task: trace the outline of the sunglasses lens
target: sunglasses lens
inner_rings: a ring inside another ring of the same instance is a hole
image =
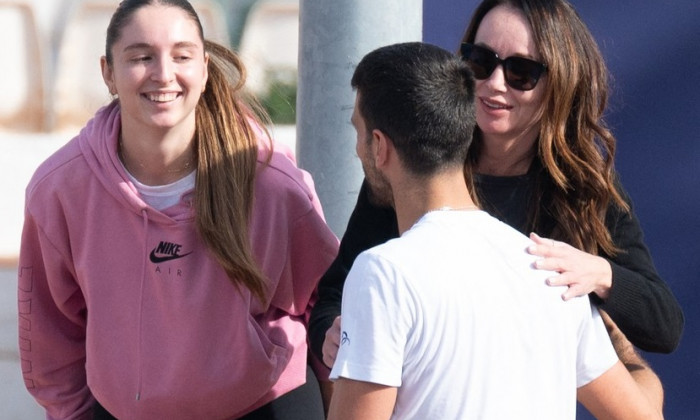
[[[498,64],[498,60],[496,54],[488,49],[470,44],[462,44],[461,51],[463,59],[467,61],[471,68],[475,78],[481,80],[488,78],[492,73]]]
[[[494,51],[487,48],[467,43],[463,43],[460,50],[462,57],[470,66],[476,79],[481,80],[489,78],[497,66],[502,63],[504,71],[505,80],[508,85],[515,89],[525,91],[534,89],[540,77],[546,70],[545,65],[529,59],[515,56],[501,60]]]
[[[509,57],[504,61],[505,76],[507,83],[512,87],[519,90],[530,90],[535,87],[544,69],[543,65],[537,62],[528,59],[516,57]]]

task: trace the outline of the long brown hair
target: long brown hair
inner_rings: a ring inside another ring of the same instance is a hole
[[[537,158],[542,167],[538,175],[538,184],[528,216],[532,230],[543,229],[543,221],[549,216],[556,221],[550,232],[541,232],[590,253],[613,255],[618,251],[605,224],[606,211],[610,205],[616,205],[627,212],[629,208],[615,185],[614,159],[616,140],[603,121],[603,115],[607,105],[609,86],[609,74],[603,58],[593,37],[572,6],[564,0],[485,0],[478,6],[461,42],[473,42],[480,23],[488,12],[498,6],[507,6],[523,12],[532,29],[535,43],[542,59],[547,66],[546,88],[542,106]],[[477,126],[473,146],[470,150],[465,167],[465,173],[469,181],[480,150],[481,133]]]
[[[112,64],[111,47],[119,38],[123,28],[139,8],[154,4],[160,4],[181,9],[196,22],[205,52],[209,54],[208,77],[205,89],[196,108],[196,129],[194,143],[197,166],[195,193],[195,218],[198,231],[206,245],[223,268],[234,285],[246,287],[255,296],[264,302],[266,294],[266,280],[252,253],[248,230],[254,199],[254,186],[258,152],[256,131],[251,124],[256,124],[263,129],[268,118],[253,98],[243,93],[246,74],[244,66],[236,54],[225,47],[204,39],[201,23],[192,5],[187,0],[125,0],[120,3],[111,20],[107,32],[106,52],[107,62]]]

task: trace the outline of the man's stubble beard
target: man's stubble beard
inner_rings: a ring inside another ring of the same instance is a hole
[[[369,187],[369,201],[376,206],[385,207],[393,207],[394,202],[393,197],[393,192],[390,184],[384,175],[377,170],[371,160],[365,159],[362,164],[363,168]]]

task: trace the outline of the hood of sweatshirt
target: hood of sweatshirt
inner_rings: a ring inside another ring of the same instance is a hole
[[[165,214],[155,210],[147,205],[139,196],[134,186],[130,181],[119,159],[117,151],[121,126],[121,112],[117,102],[115,101],[100,110],[81,131],[78,137],[79,146],[83,156],[95,177],[104,185],[106,191],[111,195],[126,209],[140,214],[156,223],[168,224],[183,221],[192,220],[194,216],[191,210],[191,198],[185,199],[182,206],[173,206]]]

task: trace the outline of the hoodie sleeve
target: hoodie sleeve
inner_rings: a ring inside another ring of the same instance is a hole
[[[261,159],[264,165],[256,180],[256,201],[253,213],[251,233],[254,249],[264,270],[273,281],[270,305],[302,322],[306,337],[312,308],[317,299],[317,288],[319,280],[336,256],[338,248],[338,239],[326,224],[321,204],[310,175],[296,166],[293,159],[276,148],[269,160]],[[310,362],[318,378],[326,378],[329,372],[322,363],[312,357]]]
[[[309,323],[312,310],[318,299],[317,288],[320,278],[330,265],[336,256],[338,247],[338,240],[326,224],[320,209],[320,203],[314,193],[313,198],[315,202],[314,208],[295,224],[294,235],[292,239],[290,260],[294,277],[311,281],[313,285],[313,289],[304,307],[304,320],[308,331]],[[331,371],[317,358],[310,352],[310,363],[317,377],[325,381]]]
[[[322,214],[317,208],[313,208],[300,218],[294,221],[289,240],[289,263],[294,286],[294,315],[304,315],[307,325],[310,315],[311,305],[316,299],[316,291],[319,279],[334,259],[337,252],[338,240],[326,224]]]
[[[37,223],[31,213],[26,210],[20,253],[18,279],[18,300],[19,344],[22,372],[25,384],[29,392],[46,410],[47,419],[89,419],[92,415],[93,398],[87,386],[85,366],[86,305],[81,291],[74,279],[73,270],[64,254],[55,246]]]

